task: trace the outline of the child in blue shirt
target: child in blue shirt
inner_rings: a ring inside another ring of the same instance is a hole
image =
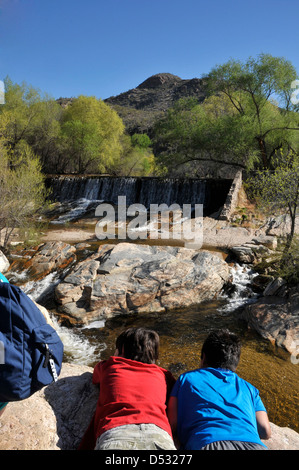
[[[241,350],[241,343],[238,337],[227,330],[220,330],[210,334],[204,343],[201,354],[201,368],[181,374],[172,391],[168,406],[168,417],[174,434],[178,438],[181,448],[188,450],[248,450],[267,449],[260,439],[270,439],[271,431],[266,410],[256,388],[238,376],[235,371],[239,362]]]

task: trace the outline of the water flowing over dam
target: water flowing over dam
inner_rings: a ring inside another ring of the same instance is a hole
[[[84,199],[92,201],[104,201],[114,204],[118,204],[118,196],[126,196],[127,206],[136,203],[141,204],[147,208],[152,204],[165,204],[168,206],[175,203],[182,207],[184,203],[193,206],[196,204],[203,204],[203,215],[207,216],[219,210],[224,204],[232,184],[232,179],[190,179],[147,177],[122,177],[100,176],[49,176],[46,181],[47,186],[51,189],[51,199],[60,202],[66,202]]]

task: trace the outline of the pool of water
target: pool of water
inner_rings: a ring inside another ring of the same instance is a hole
[[[160,356],[158,364],[162,367],[171,370],[175,377],[188,370],[198,368],[200,363],[201,347],[207,335],[212,329],[226,327],[240,336],[242,340],[242,348],[241,359],[237,371],[238,375],[256,386],[267,409],[270,421],[282,427],[289,427],[299,432],[298,414],[299,394],[298,386],[299,382],[299,366],[291,362],[290,355],[272,345],[269,341],[262,338],[254,331],[248,328],[244,322],[238,319],[238,310],[234,312],[224,313],[220,309],[226,304],[225,300],[207,302],[195,308],[190,308],[157,315],[126,315],[107,320],[104,327],[83,329],[79,334],[95,347],[89,361],[86,361],[88,365],[94,366],[98,359],[107,359],[115,350],[115,339],[123,329],[133,326],[141,326],[154,329],[160,334]]]

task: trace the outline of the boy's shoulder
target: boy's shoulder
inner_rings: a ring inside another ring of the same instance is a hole
[[[203,367],[196,369],[187,371],[181,374],[179,378],[181,381],[190,380],[198,380],[202,379],[204,380],[215,379],[222,379],[230,377],[234,377],[238,374],[230,370],[217,368],[207,367]]]

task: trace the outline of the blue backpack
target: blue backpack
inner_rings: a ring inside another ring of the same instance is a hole
[[[0,281],[0,402],[5,402],[23,400],[50,383],[57,380],[61,370],[63,355],[63,344],[54,328],[48,324],[44,316],[35,304],[20,288],[9,283],[4,276]]]

